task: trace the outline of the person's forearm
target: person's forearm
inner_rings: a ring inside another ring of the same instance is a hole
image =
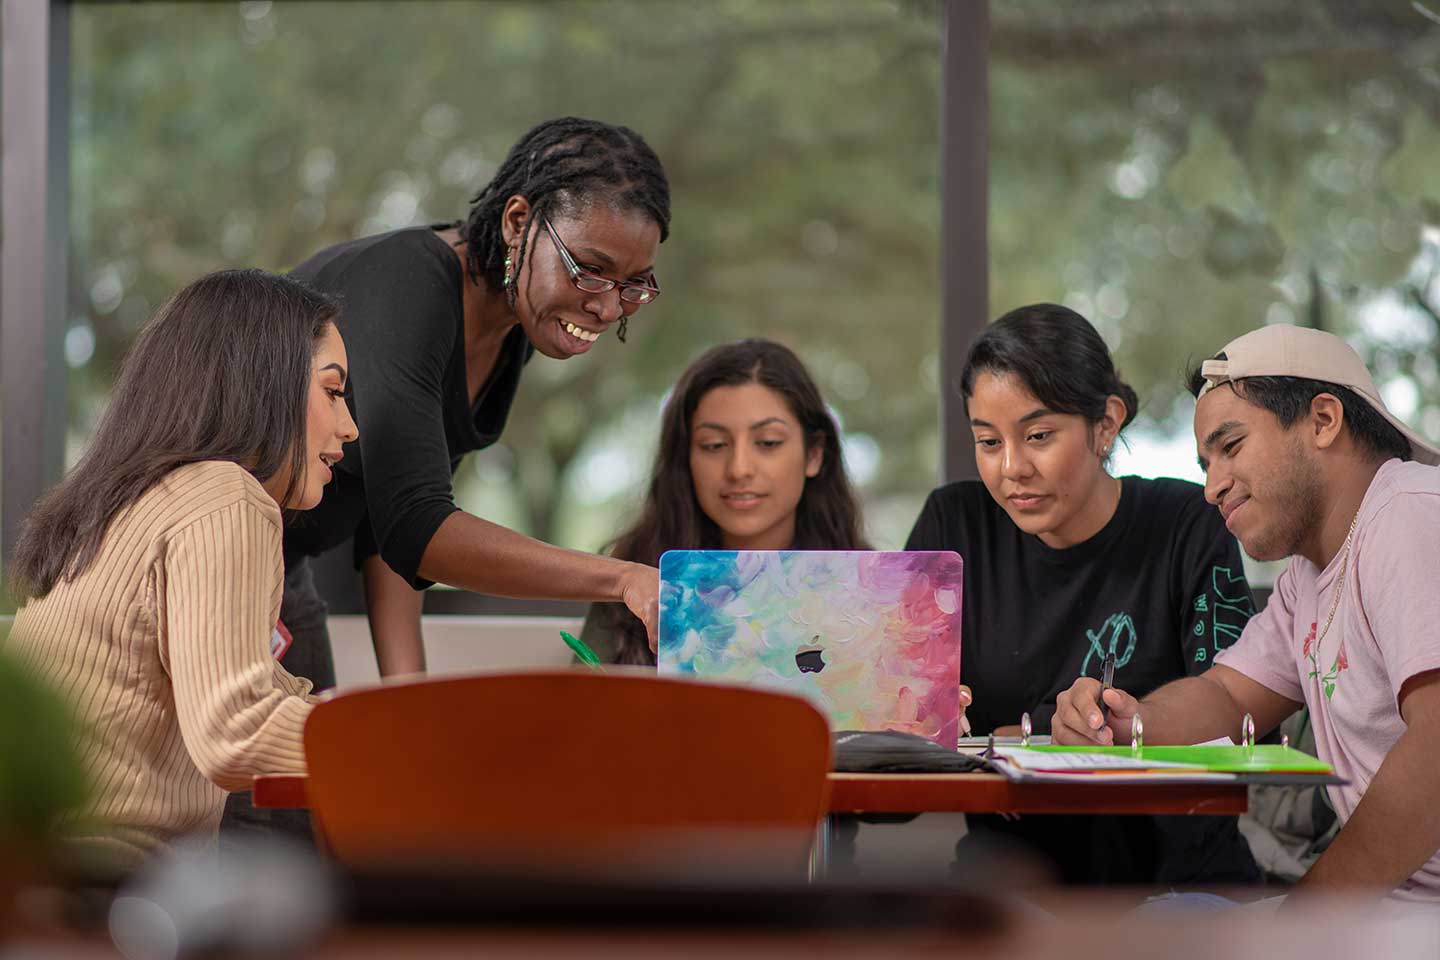
[[[425,579],[489,595],[541,599],[612,601],[621,599],[622,579],[630,563],[547,544],[464,512],[454,512],[441,524],[424,552],[418,573]]]
[[[1182,678],[1165,685],[1141,700],[1139,712],[1143,725],[1144,742],[1150,744],[1192,744],[1238,734],[1243,712],[1226,687],[1208,674]]]
[[[1358,806],[1328,849],[1299,883],[1304,891],[1372,890],[1383,893],[1393,889],[1416,872],[1440,847],[1440,765],[1435,763],[1433,745],[1427,743],[1423,734],[1411,726],[1387,755]]]
[[[424,594],[415,590],[388,566],[379,555],[372,555],[364,560],[363,571],[367,612],[379,673],[382,678],[424,672],[426,665],[421,622]]]
[[[1145,744],[1195,744],[1226,736],[1239,740],[1244,713],[1253,715],[1257,736],[1268,732],[1301,705],[1224,665],[1215,665],[1202,676],[1181,678],[1163,686],[1139,701],[1121,688],[1104,691],[1096,679],[1083,676],[1059,695],[1051,726],[1056,742],[1064,744],[1128,744],[1137,714],[1142,721]],[[1102,697],[1109,713],[1101,714]]]

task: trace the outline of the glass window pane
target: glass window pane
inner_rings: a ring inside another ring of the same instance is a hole
[[[550,115],[590,115],[636,127],[660,153],[673,184],[674,229],[656,264],[665,294],[633,319],[629,338],[568,362],[534,360],[501,445],[468,459],[456,477],[464,507],[535,535],[588,550],[601,546],[636,501],[654,444],[659,402],[683,367],[708,345],[752,334],[780,338],[800,351],[845,424],[848,462],[862,489],[877,544],[899,546],[937,472],[938,43],[935,4],[850,0],[781,2],[381,2],[80,4],[73,11],[73,285],[69,338],[72,453],[88,436],[118,360],[138,327],[168,294],[203,271],[233,264],[285,269],[327,244],[405,225],[458,218],[521,132]]]

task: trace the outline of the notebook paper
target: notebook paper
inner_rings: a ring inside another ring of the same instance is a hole
[[[1018,747],[1014,748],[997,748],[996,753],[1022,769],[1034,771],[1076,772],[1122,770],[1171,769],[1182,770],[1204,770],[1204,766],[1179,762],[1167,762],[1122,755]]]

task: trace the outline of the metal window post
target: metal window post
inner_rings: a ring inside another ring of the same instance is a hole
[[[0,521],[3,557],[10,558],[24,514],[62,471],[66,430],[65,399],[66,377],[63,348],[67,277],[66,254],[69,159],[68,127],[69,5],[65,0],[0,0],[0,37],[0,202],[0,408],[4,419],[0,429]]]
[[[988,323],[988,74],[989,0],[947,0],[942,9],[941,38],[942,81],[940,118],[942,231],[940,268],[942,317],[941,341],[940,420],[943,481],[979,478],[958,384],[969,343]]]

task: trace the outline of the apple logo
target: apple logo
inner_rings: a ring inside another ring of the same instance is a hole
[[[824,651],[822,647],[814,645],[813,641],[821,639],[817,636],[812,639],[812,644],[800,647],[795,654],[795,659],[797,666],[801,673],[818,673],[824,669],[826,664],[823,658]]]

